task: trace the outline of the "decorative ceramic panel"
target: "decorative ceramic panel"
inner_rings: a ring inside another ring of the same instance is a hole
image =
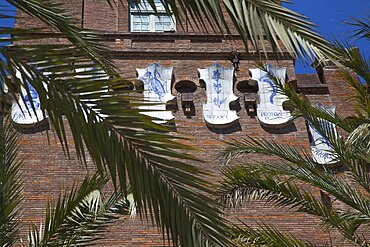
[[[152,122],[159,123],[164,123],[169,120],[174,119],[172,111],[166,110],[166,103],[174,99],[176,97],[171,94],[171,84],[173,69],[173,67],[163,67],[155,63],[144,69],[137,69],[138,79],[142,80],[144,84],[144,99],[151,102],[157,102],[162,104],[146,106],[140,106],[140,109],[147,110],[142,112],[142,114],[150,116],[159,119]]]
[[[93,67],[86,67],[84,68],[79,68],[75,69],[76,74],[75,77],[75,78],[80,79],[87,79],[87,81],[92,80],[97,80],[95,81],[104,80],[109,80],[109,76],[106,74],[104,70],[95,68]],[[101,93],[108,92],[108,86],[104,87],[106,88],[103,87],[101,91],[100,90]],[[86,93],[84,94],[88,94],[90,93]]]
[[[29,90],[29,96],[24,88],[21,89],[21,94],[18,99],[18,104],[17,102],[13,102],[11,114],[12,119],[16,124],[23,125],[33,125],[43,121],[45,117],[42,111],[39,96],[36,90],[32,86],[28,81],[27,83]],[[22,80],[21,73],[17,70],[16,75],[18,79]],[[24,97],[24,101],[22,100],[22,96]],[[32,108],[32,102],[34,108]]]
[[[220,125],[227,124],[231,123],[239,118],[237,115],[235,110],[230,110],[229,103],[238,99],[233,93],[233,86],[234,68],[232,67],[225,68],[218,64],[215,64],[205,69],[198,69],[200,75],[200,79],[204,80],[206,84],[207,102],[206,104],[203,104],[203,112],[206,122],[216,125]]]
[[[318,132],[316,128],[308,121],[308,128],[310,133],[309,133],[311,137],[310,144],[311,151],[313,155],[313,159],[320,164],[327,164],[334,163],[336,158],[335,154],[333,153],[333,149],[330,144],[328,140]],[[334,130],[336,134],[335,124],[323,119],[319,119],[320,124],[322,129],[330,130]],[[314,106],[320,109],[323,109],[330,112],[334,114],[335,112],[335,107],[326,107],[317,101]]]
[[[283,110],[283,102],[289,99],[286,96],[278,92],[278,88],[272,80],[271,80],[266,72],[260,69],[250,69],[252,75],[252,79],[258,81],[258,91],[259,99],[257,103],[257,115],[260,122],[267,125],[280,125],[288,122],[292,117],[289,111]],[[286,75],[286,67],[279,68],[269,64],[267,64],[266,67],[269,73],[276,77],[280,78],[284,82]]]
[[[92,71],[95,70],[94,73],[97,78],[97,79],[102,80],[107,80],[109,79],[108,75],[105,74],[103,70],[99,70],[92,67],[88,68],[79,68],[75,69],[75,71],[77,75],[75,77],[80,79],[85,78],[91,78],[92,76],[87,73],[88,74],[83,74],[86,72]]]

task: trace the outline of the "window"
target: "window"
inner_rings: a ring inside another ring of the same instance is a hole
[[[154,32],[175,31],[176,26],[172,15],[168,15],[163,5],[160,0],[154,0],[157,11],[157,15],[147,1],[143,0],[140,4],[133,3],[130,7],[130,32]]]

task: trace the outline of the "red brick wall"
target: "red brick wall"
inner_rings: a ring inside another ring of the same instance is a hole
[[[68,192],[71,188],[73,183],[83,179],[88,172],[83,164],[77,160],[73,147],[72,138],[71,141],[71,154],[69,158],[65,155],[57,138],[53,132],[49,131],[48,136],[42,125],[42,128],[28,129],[18,129],[22,133],[20,144],[20,156],[24,161],[22,169],[24,180],[24,199],[22,204],[23,214],[21,221],[21,235],[23,239],[27,240],[27,231],[32,224],[40,225],[45,215],[45,210],[47,201],[52,199],[56,200],[60,193]],[[91,175],[94,168],[89,160],[88,169]],[[68,129],[67,123],[67,136],[71,138],[71,134]]]
[[[17,10],[16,17],[15,27],[18,28],[46,28],[46,30],[50,30],[50,28],[48,28],[46,24],[31,17],[25,13],[21,11]],[[67,14],[73,18],[77,21],[78,24],[81,19],[82,13],[82,1],[84,0],[70,0],[66,1],[61,1],[64,5],[63,9],[69,10]]]
[[[309,149],[309,145],[305,121],[301,118],[295,120],[293,124],[284,129],[266,129],[259,124],[258,119],[248,116],[243,101],[239,98],[240,108],[237,113],[240,118],[237,125],[224,129],[213,128],[206,125],[203,117],[202,104],[206,102],[206,89],[200,85],[197,68],[205,68],[215,63],[225,66],[231,66],[229,58],[233,49],[241,52],[240,70],[236,73],[235,94],[241,97],[241,93],[236,90],[236,83],[249,79],[248,68],[255,68],[255,61],[260,57],[246,53],[241,40],[226,40],[220,35],[202,35],[195,31],[190,34],[179,33],[141,35],[128,33],[128,10],[125,1],[117,1],[117,5],[112,8],[103,1],[85,0],[82,12],[82,0],[76,1],[69,0],[68,5],[76,17],[84,15],[84,27],[109,32],[106,43],[114,50],[114,61],[120,73],[125,77],[136,77],[136,68],[144,68],[155,62],[163,66],[174,66],[175,81],[190,80],[196,83],[197,87],[194,99],[195,115],[188,119],[182,110],[180,96],[173,85],[171,93],[177,97],[178,109],[174,112],[177,131],[194,139],[183,143],[196,146],[200,149],[195,155],[203,158],[205,162],[196,165],[215,172],[215,177],[207,178],[213,181],[217,180],[222,165],[216,157],[217,153],[224,147],[223,141],[232,141],[246,136],[261,137]],[[68,190],[74,181],[82,178],[87,172],[84,166],[77,161],[73,152],[71,159],[67,159],[52,132],[50,132],[50,145],[48,143],[45,130],[33,133],[24,134],[21,143],[21,156],[25,158],[23,170],[26,178],[25,185],[24,215],[22,219],[22,236],[26,240],[26,231],[31,222],[39,224],[44,213],[47,199],[58,197],[60,192]],[[253,226],[259,221],[270,223],[303,239],[318,244],[324,244],[330,241],[329,233],[321,230],[316,219],[301,213],[294,213],[267,205],[263,202],[245,203],[240,209],[230,209],[231,218],[234,222],[238,218]],[[103,240],[99,242],[99,246],[140,246],[163,245],[162,236],[156,228],[148,226],[145,221],[137,218],[118,221],[110,227]],[[326,105],[337,104],[340,114],[350,114],[352,110],[343,99],[347,96],[348,89],[337,76],[335,71],[326,70],[327,85],[323,85],[316,81],[302,83],[302,87],[320,87],[325,89],[324,94],[312,92],[307,96],[311,102],[319,100]],[[293,61],[287,57],[278,60],[273,57],[271,64],[287,67],[289,80],[296,80]],[[40,26],[37,22],[18,11],[17,27]],[[251,156],[240,161],[252,162],[257,159],[269,160],[265,157]],[[92,169],[93,165],[89,164],[88,169]],[[333,242],[340,240],[338,236]]]
[[[110,5],[108,1],[94,0],[84,0],[84,23],[83,27],[85,28],[108,32],[114,32],[119,30],[118,21],[119,20],[118,15],[119,11],[118,10],[118,3],[123,1],[110,1],[111,3]]]
[[[353,114],[354,105],[351,97],[354,93],[351,89],[348,84],[341,76],[341,70],[335,66],[325,66],[323,69],[323,75],[325,79],[325,83],[326,83],[329,89],[333,104],[336,106],[336,112],[342,116],[347,117]]]

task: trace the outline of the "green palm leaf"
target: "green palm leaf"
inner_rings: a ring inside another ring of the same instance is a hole
[[[4,31],[12,34],[10,38],[4,38],[8,41],[24,41],[1,49],[1,53],[6,59],[7,63],[2,63],[0,77],[5,82],[13,96],[17,97],[16,90],[11,89],[13,84],[19,91],[21,86],[28,90],[27,80],[38,92],[45,114],[62,143],[64,149],[68,155],[70,142],[64,126],[66,118],[69,123],[78,157],[84,161],[89,154],[100,172],[108,172],[116,188],[126,194],[128,182],[138,207],[138,211],[156,222],[163,232],[169,234],[175,245],[191,246],[196,245],[229,245],[230,241],[225,234],[229,228],[222,216],[220,206],[208,197],[210,193],[209,184],[201,178],[209,173],[178,160],[196,161],[195,159],[182,153],[190,149],[176,142],[177,138],[161,133],[168,128],[153,124],[150,118],[141,114],[139,107],[145,104],[133,95],[133,91],[118,92],[111,90],[118,87],[128,88],[128,82],[119,77],[107,78],[108,71],[101,65],[99,56],[86,55],[87,50],[79,47],[88,44],[78,40],[86,38],[80,35],[76,42],[70,37],[74,32],[50,34],[47,38],[69,38],[72,44],[47,44],[37,45],[34,41],[46,37],[39,33],[32,33],[32,30],[13,29]],[[52,25],[63,25],[68,19],[58,17]],[[90,48],[101,55],[98,42]],[[12,84],[6,77],[7,72],[13,77]],[[16,69],[22,76],[22,80],[15,77]],[[73,29],[73,25],[67,23],[69,28]],[[85,72],[75,72],[82,68]],[[37,233],[31,235],[36,239]]]
[[[342,62],[344,66],[348,68],[359,76],[362,77],[365,83],[361,83],[358,77],[354,76],[349,70],[344,70],[340,73],[345,80],[353,89],[354,94],[352,96],[353,101],[356,103],[356,113],[357,117],[354,116],[358,124],[365,122],[369,122],[370,116],[370,92],[369,88],[370,76],[370,58],[363,54],[359,49],[352,47],[348,44],[345,43],[343,44],[337,41],[335,42],[336,48],[342,55],[343,59]]]
[[[0,246],[12,246],[18,240],[18,219],[20,215],[20,203],[23,197],[21,193],[23,188],[20,170],[22,163],[17,156],[18,146],[18,140],[19,136],[13,128],[9,119],[5,119],[2,115],[0,118]]]
[[[250,200],[263,199],[283,207],[288,207],[300,212],[305,212],[319,217],[323,226],[327,229],[335,228],[347,239],[360,246],[369,244],[364,236],[360,235],[357,231],[360,227],[368,228],[370,223],[370,212],[369,187],[370,183],[368,170],[369,158],[369,142],[368,93],[367,88],[351,76],[348,72],[344,72],[345,77],[354,89],[358,109],[354,119],[344,119],[325,110],[316,109],[305,98],[301,97],[288,85],[284,86],[277,78],[271,77],[281,92],[289,97],[289,104],[292,108],[292,114],[296,117],[302,116],[314,126],[322,136],[328,140],[338,161],[348,170],[348,176],[339,176],[326,167],[317,163],[302,149],[286,144],[281,144],[270,140],[250,138],[232,143],[222,154],[226,162],[238,155],[253,153],[273,156],[280,161],[253,165],[246,165],[224,170],[224,178],[221,184],[219,193],[221,202],[234,204],[245,198]],[[359,54],[357,50],[340,48],[347,59],[342,62],[357,72],[366,75],[367,62]],[[338,200],[346,209],[332,206],[320,201],[312,193],[307,191],[301,186],[302,182],[328,194],[330,199]],[[334,130],[321,127],[319,119],[325,119],[349,134],[347,138],[340,137]],[[278,243],[285,236],[279,236],[274,243]],[[264,232],[253,231],[257,235],[264,236]],[[352,120],[358,119],[357,124]]]
[[[78,188],[74,186],[69,194],[59,197],[56,203],[48,203],[46,210],[46,215],[43,224],[39,227],[34,225],[28,235],[29,241],[29,246],[63,246],[76,245],[81,246],[90,245],[99,238],[99,234],[103,232],[109,223],[111,223],[119,217],[115,215],[120,214],[127,215],[130,205],[123,195],[123,193],[115,193],[105,202],[102,201],[100,191],[108,180],[100,175],[96,174],[90,178],[87,177]]]
[[[50,38],[66,38],[72,43],[65,45],[15,45],[1,50],[9,64],[1,63],[1,76],[10,89],[10,82],[5,78],[8,71],[15,79],[15,69],[20,70],[24,80],[14,79],[16,87],[24,86],[27,90],[27,80],[35,87],[39,94],[43,106],[67,153],[69,141],[64,128],[64,116],[70,124],[78,156],[82,159],[86,159],[85,146],[100,171],[108,171],[116,187],[120,186],[126,195],[126,181],[129,181],[140,212],[144,213],[157,222],[164,232],[171,232],[171,236],[175,244],[192,245],[214,244],[224,246],[230,242],[222,233],[227,232],[228,228],[221,216],[222,212],[216,203],[206,197],[208,184],[199,177],[206,172],[175,160],[180,159],[193,159],[180,153],[186,148],[176,143],[173,138],[161,133],[144,131],[148,128],[161,129],[151,123],[151,119],[140,114],[138,108],[142,103],[128,93],[118,94],[111,90],[115,85],[126,87],[126,83],[118,77],[103,55],[107,51],[99,42],[99,36],[75,27],[62,7],[54,2],[11,0],[14,5],[50,25],[62,33],[48,34]],[[310,24],[303,17],[280,6],[274,1],[224,1],[223,3],[246,43],[250,40],[257,49],[262,48],[266,53],[268,49],[261,40],[267,39],[273,51],[281,50],[279,42],[284,44],[292,56],[314,55],[319,58],[336,54],[323,39],[316,35]],[[176,16],[180,17],[180,10],[188,9],[190,14],[204,24],[203,15],[209,23],[216,21],[221,29],[226,22],[218,2],[193,0],[194,1],[179,1],[180,9],[171,1],[169,3]],[[13,41],[28,41],[46,37],[41,33],[32,34],[32,30],[9,30],[1,29],[2,33],[11,33],[12,37],[4,40]],[[85,78],[78,78],[77,68],[94,69],[84,73]],[[353,128],[337,117],[338,125],[345,129]],[[106,74],[115,76],[112,80],[104,78]],[[42,72],[51,72],[52,76],[45,76]],[[100,69],[104,70],[104,75],[99,73]],[[243,17],[243,12],[251,15]],[[47,84],[47,91],[43,84]]]
[[[236,237],[236,241],[243,246],[247,245],[254,246],[274,246],[278,247],[282,246],[291,247],[302,247],[315,246],[314,244],[306,243],[288,234],[284,234],[277,229],[271,226],[267,225],[259,224],[259,228],[257,230],[250,227],[244,224],[242,228],[238,227],[233,231],[233,235]]]
[[[231,33],[231,31],[235,27],[240,36],[248,48],[250,42],[255,49],[251,52],[260,54],[262,52],[267,56],[269,52],[280,53],[286,51],[292,56],[304,60],[308,58],[312,62],[316,57],[319,61],[325,58],[335,58],[340,55],[329,42],[324,39],[315,31],[314,26],[306,17],[284,7],[279,3],[283,1],[269,0],[224,0],[220,1],[206,0],[180,0],[176,2],[161,0],[162,3],[170,6],[180,24],[183,21],[180,13],[188,13],[202,27],[207,30],[207,26],[213,28],[217,28],[224,33]],[[147,1],[154,7],[154,0]],[[229,19],[231,19],[233,26],[230,25]],[[226,10],[227,14],[223,11]]]
[[[305,212],[319,217],[324,225],[328,228],[334,228],[339,230],[343,236],[357,244],[363,244],[367,241],[355,232],[362,225],[367,226],[369,222],[369,202],[365,199],[354,199],[350,205],[360,211],[344,211],[341,209],[334,209],[321,202],[310,193],[296,185],[296,180],[300,180],[324,189],[341,201],[348,201],[349,198],[337,197],[338,193],[334,193],[337,189],[346,191],[347,195],[356,195],[356,193],[347,191],[348,184],[337,184],[331,181],[321,180],[306,171],[299,172],[298,169],[291,166],[287,168],[277,164],[269,165],[263,164],[262,166],[256,167],[251,166],[228,169],[224,170],[224,177],[219,192],[220,200],[234,206],[243,199],[252,200],[263,199],[268,202],[272,202],[281,207],[287,207],[295,210],[299,212]],[[332,180],[336,178],[333,177],[326,177]],[[311,181],[314,177],[318,181]],[[362,204],[365,204],[363,209]]]
[[[176,243],[185,243],[185,245],[201,245],[207,242],[222,245],[230,241],[223,234],[227,230],[227,226],[221,216],[222,212],[214,202],[198,191],[209,193],[208,185],[200,176],[206,172],[173,159],[178,158],[192,159],[190,157],[176,152],[186,148],[175,142],[172,137],[160,133],[144,130],[150,126],[156,128],[149,118],[141,115],[137,106],[142,105],[137,99],[129,95],[108,90],[108,81],[91,72],[91,80],[76,78],[74,71],[64,72],[64,66],[56,66],[45,69],[36,69],[9,54],[5,54],[9,61],[9,65],[19,69],[24,78],[28,80],[39,93],[41,104],[46,111],[50,121],[67,150],[69,140],[65,137],[64,116],[69,122],[77,152],[80,158],[85,159],[85,144],[99,171],[108,170],[114,183],[121,186],[122,190],[126,190],[126,182],[129,181],[140,211],[151,216],[165,232],[171,231],[171,238]],[[45,77],[42,72],[53,70],[54,75],[49,78]],[[72,75],[71,79],[66,80],[67,75]],[[19,81],[18,85],[28,86]],[[39,61],[38,65],[42,67],[43,63]],[[43,82],[47,84],[46,91]]]
[[[37,0],[7,0],[7,2],[13,5],[19,10],[24,12],[36,18],[44,23],[49,27],[54,28],[61,33],[55,33],[50,36],[48,34],[46,38],[50,38],[54,37],[65,38],[75,46],[88,57],[102,66],[107,73],[111,75],[116,75],[111,62],[104,55],[107,51],[106,47],[97,41],[101,40],[96,34],[87,30],[82,29],[77,26],[78,22],[69,13],[69,11],[65,10],[62,4],[52,0],[39,1]],[[28,30],[31,35],[33,31],[40,34],[40,30]]]
[[[356,28],[352,31],[354,32],[353,37],[358,38],[363,38],[370,39],[370,17],[367,17],[362,20],[360,19],[354,18],[350,21],[349,21],[346,23]]]

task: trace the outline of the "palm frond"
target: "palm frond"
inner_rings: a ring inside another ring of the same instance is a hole
[[[61,3],[53,0],[46,0],[42,1],[34,0],[7,0],[7,2],[13,5],[19,10],[23,11],[28,14],[37,18],[51,28],[55,28],[59,34],[59,38],[65,38],[81,51],[85,56],[91,59],[100,65],[110,75],[117,75],[113,68],[114,68],[113,64],[106,57],[107,50],[102,43],[97,42],[102,40],[93,32],[79,28],[76,21],[69,13]],[[55,34],[48,38],[54,36],[58,36],[58,34]]]
[[[303,163],[307,161],[301,154],[301,153],[305,154],[302,149],[296,148],[286,144],[282,144],[272,141],[260,138],[254,138],[247,135],[246,139],[240,140],[235,140],[227,142],[228,146],[221,153],[222,158],[227,162],[236,157],[244,154],[255,153],[262,154],[270,156],[275,156],[283,159],[289,162],[296,163]]]
[[[368,157],[368,153],[370,148],[370,123],[366,123],[359,126],[353,131],[350,133],[347,139],[346,144],[354,149],[358,149],[360,153],[362,153],[366,156]]]
[[[172,241],[176,244],[189,245],[211,244],[224,246],[231,242],[224,234],[229,228],[222,216],[221,207],[206,195],[211,193],[208,183],[200,177],[208,173],[177,159],[197,160],[182,152],[190,148],[177,143],[178,138],[147,129],[162,130],[167,128],[153,124],[149,117],[140,114],[140,106],[145,104],[139,99],[131,95],[132,91],[117,92],[110,89],[116,86],[125,87],[127,81],[120,78],[110,78],[99,71],[103,68],[88,57],[76,47],[69,45],[18,45],[7,47],[1,51],[8,63],[2,63],[2,68],[12,76],[14,86],[28,88],[28,81],[39,94],[41,105],[67,153],[70,141],[67,137],[64,125],[66,118],[69,123],[78,157],[83,160],[87,157],[86,148],[99,171],[108,171],[116,188],[121,190],[126,194],[128,181],[137,204],[138,212],[155,221],[164,233],[170,233]],[[13,37],[21,37],[31,39],[25,31],[18,29]],[[15,76],[17,69],[22,76],[22,80]],[[8,88],[12,86],[9,81],[6,81]],[[85,72],[75,72],[80,68]],[[5,79],[5,73],[0,74]]]
[[[335,41],[335,45],[337,50],[342,54],[342,62],[344,66],[345,66],[357,74],[357,76],[352,75],[348,73],[350,71],[345,71],[342,74],[346,80],[353,88],[357,94],[362,94],[366,93],[369,94],[368,89],[366,91],[366,85],[361,84],[357,77],[358,76],[362,77],[367,85],[369,84],[370,80],[370,75],[369,71],[370,67],[370,58],[358,48],[354,47],[347,43],[343,42]],[[358,102],[361,103],[363,102]]]
[[[160,0],[164,5],[168,4],[178,20],[178,23],[182,23],[180,12],[187,13],[203,27],[209,26],[220,29],[223,33],[230,33],[234,26],[248,48],[251,43],[256,50],[250,52],[263,53],[267,56],[268,52],[273,52],[276,54],[286,51],[292,56],[304,60],[308,58],[312,62],[314,58],[321,60],[328,57],[334,58],[339,55],[328,41],[324,39],[315,31],[314,26],[306,17],[284,7],[278,1],[272,0],[224,0],[220,1],[204,0],[190,0],[170,1]],[[148,0],[148,2],[154,5],[154,0]],[[231,19],[233,26],[227,21]],[[223,12],[226,8],[227,14]]]
[[[233,234],[235,241],[243,246],[274,246],[278,247],[282,246],[291,247],[303,247],[316,246],[298,239],[291,235],[283,233],[276,228],[272,226],[264,224],[259,224],[258,229],[254,229],[245,224],[244,223],[243,227],[238,227],[234,229]]]
[[[224,178],[222,182],[218,193],[221,201],[232,205],[244,199],[251,200],[263,199],[270,203],[272,202],[279,207],[287,207],[293,209],[298,212],[305,212],[319,217],[324,225],[328,228],[335,228],[339,230],[344,237],[356,243],[362,243],[367,241],[355,232],[359,226],[368,224],[368,214],[367,209],[369,205],[360,206],[363,203],[368,204],[367,200],[358,201],[358,199],[354,199],[358,208],[364,208],[364,210],[343,212],[341,209],[337,210],[321,202],[310,193],[300,188],[295,184],[295,180],[299,179],[320,188],[320,185],[328,190],[330,194],[334,194],[334,197],[342,201],[343,198],[337,198],[337,193],[332,193],[335,188],[331,183],[320,180],[315,184],[307,178],[314,177],[308,174],[306,179],[303,178],[304,173],[296,174],[294,172],[294,167],[289,167],[293,172],[289,173],[287,169],[281,166],[269,167],[265,165],[260,167],[238,167],[224,170]],[[341,190],[346,190],[345,187],[339,186]],[[351,207],[354,204],[349,203]]]
[[[90,178],[85,178],[79,188],[74,186],[69,194],[60,197],[55,204],[49,202],[46,209],[46,214],[44,222],[38,228],[35,224],[29,232],[29,246],[56,246],[77,245],[81,246],[90,245],[99,238],[99,234],[103,232],[109,223],[117,219],[117,214],[128,215],[129,204],[122,193],[116,192],[104,203],[101,197],[100,190],[108,180],[100,175],[96,174]]]
[[[202,180],[199,175],[207,173],[181,162],[173,161],[178,158],[192,159],[177,152],[185,149],[166,135],[145,131],[149,126],[155,128],[150,118],[140,115],[137,107],[143,104],[128,94],[119,95],[109,90],[112,83],[123,83],[119,79],[115,81],[105,79],[94,72],[86,72],[87,78],[77,78],[76,68],[89,68],[94,67],[103,68],[107,74],[114,74],[110,66],[104,64],[103,48],[95,42],[98,38],[91,33],[87,34],[67,22],[62,9],[53,2],[48,5],[40,2],[30,7],[27,2],[13,0],[21,9],[37,17],[63,33],[74,46],[17,46],[9,53],[9,49],[3,52],[9,64],[0,66],[14,75],[15,69],[21,70],[23,75],[38,91],[42,104],[64,147],[68,150],[68,142],[63,124],[63,114],[70,123],[78,156],[83,159],[87,156],[84,150],[85,144],[99,171],[108,170],[115,184],[120,185],[126,195],[126,181],[129,180],[139,210],[144,212],[157,222],[164,232],[171,231],[174,243],[186,246],[210,243],[224,245],[229,243],[222,233],[227,231],[227,226],[220,215],[222,212],[214,202],[202,194],[211,192],[207,189],[207,183]],[[252,18],[237,25],[239,31],[247,31],[252,26],[251,32],[243,36],[246,43],[250,40],[258,49],[268,50],[261,41],[267,37],[273,51],[279,50],[279,42],[283,43],[293,56],[303,56],[308,53],[323,59],[324,53],[319,49],[324,49],[326,54],[335,55],[327,43],[315,34],[310,23],[306,22],[303,17],[291,12],[276,4],[276,1],[223,1],[235,24],[242,11],[250,11]],[[224,18],[221,13],[221,7],[217,2],[193,0],[187,5],[180,1],[180,7],[190,9],[190,14],[201,20],[204,14],[211,20],[215,19],[224,24]],[[29,39],[30,34],[18,29],[18,36],[13,36],[15,40]],[[344,121],[335,118],[339,126],[346,129],[353,128]],[[25,82],[15,80],[18,87],[23,86],[27,88]],[[48,78],[41,73],[46,71],[54,73]],[[293,24],[286,29],[288,19],[292,20]],[[174,2],[170,1],[171,7],[176,14]],[[55,18],[48,14],[57,14]],[[303,27],[303,32],[296,31]],[[76,65],[67,66],[68,63]],[[45,89],[43,82],[47,85]]]
[[[314,107],[306,100],[300,97],[289,85],[284,87],[277,77],[270,76],[279,88],[281,92],[289,97],[290,105],[294,108],[293,113],[297,116],[304,116],[318,131],[324,138],[328,140],[333,149],[333,153],[341,163],[347,167],[352,172],[351,175],[365,190],[369,191],[369,182],[367,176],[367,164],[369,161],[368,154],[370,148],[366,147],[368,142],[366,133],[367,129],[367,124],[370,118],[366,115],[369,115],[370,96],[367,87],[361,84],[359,80],[354,78],[348,71],[343,71],[344,78],[352,87],[356,93],[354,99],[359,107],[357,115],[354,119],[344,119],[337,115],[323,109],[318,109]],[[355,49],[346,48],[338,43],[337,46],[347,58],[344,63],[356,73],[363,75],[368,79],[369,73],[369,64],[359,52]],[[364,133],[363,138],[358,142],[352,142],[353,138],[347,141],[338,136],[334,128],[323,128],[319,119],[325,119],[346,131],[356,136],[359,131]],[[264,141],[265,145],[260,148],[265,150],[267,145],[273,145],[270,141]],[[284,159],[284,153],[278,153],[277,156]],[[272,150],[267,148],[271,154],[277,154]],[[307,164],[313,163],[308,159],[306,159]]]
[[[324,138],[328,140],[338,161],[349,170],[349,178],[364,189],[351,185],[346,181],[314,161],[304,150],[284,144],[279,144],[270,140],[250,138],[230,144],[223,154],[227,161],[235,156],[247,153],[255,153],[274,156],[282,160],[267,164],[262,162],[256,166],[248,166],[226,169],[219,193],[221,201],[232,203],[232,205],[244,198],[251,200],[264,199],[279,206],[288,207],[303,212],[318,216],[325,227],[338,229],[343,237],[358,245],[367,245],[366,238],[357,233],[357,229],[361,226],[369,226],[370,202],[368,198],[370,180],[368,172],[369,156],[369,140],[368,93],[366,88],[348,72],[345,72],[346,77],[356,94],[356,100],[360,107],[356,119],[362,120],[355,123],[351,120],[345,119],[324,109],[318,109],[314,107],[305,99],[301,97],[288,85],[284,85],[278,78],[270,77],[278,87],[280,92],[288,96],[293,116],[302,116],[314,126]],[[320,202],[310,193],[297,186],[296,181],[318,188],[347,206],[347,211],[330,207]],[[356,50],[343,48],[343,55],[348,58],[342,61],[357,73],[362,74],[368,79],[368,64]],[[347,140],[337,135],[336,130],[329,128],[322,128],[320,118],[336,125],[349,134]]]
[[[333,156],[344,165],[352,171],[353,178],[367,190],[368,188],[366,178],[362,173],[363,169],[366,171],[365,165],[368,160],[366,153],[369,151],[359,148],[357,152],[355,146],[348,145],[342,137],[338,136],[336,130],[333,128],[324,128],[321,123],[321,119],[328,121],[348,132],[355,131],[357,126],[363,123],[368,123],[368,118],[360,114],[364,113],[367,114],[368,97],[367,88],[362,85],[359,81],[354,79],[348,72],[345,72],[350,84],[355,88],[356,96],[361,109],[357,112],[358,116],[354,119],[345,119],[324,109],[319,109],[313,106],[305,99],[299,96],[289,85],[285,86],[279,81],[279,79],[272,76],[270,77],[276,84],[281,92],[289,97],[289,101],[290,105],[293,109],[293,115],[297,116],[304,116],[326,140],[329,140],[330,145],[333,149]],[[358,53],[348,50],[350,54],[354,54],[354,58],[350,56],[347,63],[359,71],[365,71],[362,69],[366,69],[366,63],[360,61],[362,57]],[[281,158],[285,158],[286,154],[281,152],[276,155]],[[312,164],[312,162],[305,153],[307,164]],[[360,158],[360,161],[354,162],[353,157]],[[273,145],[270,141],[265,141],[266,145]],[[268,149],[271,154],[276,154],[276,152],[270,149]],[[358,165],[365,162],[360,168]],[[259,148],[261,149],[267,148],[263,146]],[[262,67],[261,68],[269,72]],[[295,162],[299,162],[297,159]]]
[[[351,172],[349,175],[353,177],[369,194],[370,192],[370,179],[368,169],[368,165],[370,162],[370,124],[366,123],[361,125],[352,132],[349,135],[346,141],[345,146],[347,158],[351,163],[347,163],[347,166]]]
[[[294,88],[290,85],[288,83],[284,83],[280,78],[273,76],[261,62],[258,62],[257,64],[261,70],[265,71],[271,80],[274,82],[278,89],[278,91],[289,98],[289,107],[292,109],[291,112],[294,117],[303,117],[313,125],[325,138],[329,138],[328,134],[322,127],[319,119],[323,119],[328,121],[332,123],[346,131],[349,132],[358,127],[352,125],[340,116],[338,114],[334,114],[330,111],[325,109],[320,109],[314,106],[305,98],[298,94]],[[335,138],[332,140],[336,139],[336,135],[330,135]]]
[[[303,157],[296,148],[283,144],[279,144],[275,142],[261,139],[250,138],[244,141],[230,143],[224,154],[228,158],[245,153],[255,153],[275,156],[286,161],[283,163],[271,163],[268,173],[273,174],[278,171],[271,167],[276,165],[276,169],[280,169],[279,173],[290,177],[294,177],[308,183],[318,187],[323,190],[330,192],[334,196],[350,206],[360,211],[365,215],[369,215],[369,201],[364,198],[354,190],[352,190],[348,184],[334,175],[327,172],[311,158],[306,153]],[[367,173],[366,162],[358,163],[353,163],[353,155],[357,154],[366,155],[368,148],[365,153],[361,152],[365,149],[361,149],[355,152],[353,148],[344,147],[339,150],[346,150],[340,153],[341,160],[345,161],[346,166],[352,171],[352,176],[365,190],[369,190],[369,182]],[[360,143],[367,143],[366,141]],[[367,135],[363,135],[365,138]]]
[[[17,156],[19,134],[12,128],[11,121],[3,116],[0,116],[0,246],[12,246],[18,240],[18,219],[20,215],[20,203],[23,198],[22,192],[23,186],[20,170],[22,163]]]
[[[354,32],[353,37],[359,38],[363,38],[370,39],[370,17],[367,17],[362,20],[360,19],[354,18],[346,23],[356,28],[352,31]]]

